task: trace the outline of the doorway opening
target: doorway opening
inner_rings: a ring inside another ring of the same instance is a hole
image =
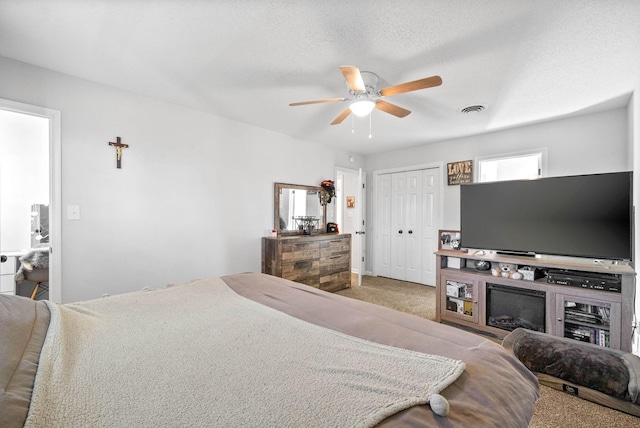
[[[336,189],[336,211],[335,218],[341,233],[351,233],[351,262],[352,272],[358,276],[357,284],[361,286],[362,276],[365,272],[365,252],[366,248],[365,235],[365,219],[364,210],[365,206],[364,177],[364,173],[361,169],[337,168],[335,185]]]
[[[36,250],[40,257],[43,252],[48,254],[48,288],[40,288],[34,298],[61,301],[61,263],[60,240],[61,236],[60,183],[60,113],[49,109],[0,99],[0,252],[3,256],[2,271],[2,292],[30,297],[35,287],[27,280],[22,284],[19,258]]]

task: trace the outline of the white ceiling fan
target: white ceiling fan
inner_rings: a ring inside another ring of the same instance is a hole
[[[367,116],[374,108],[390,114],[400,118],[407,116],[411,111],[386,101],[383,98],[399,94],[442,85],[441,76],[434,76],[387,87],[379,90],[376,88],[378,77],[374,72],[360,71],[356,66],[340,66],[340,70],[345,78],[349,91],[348,97],[291,103],[290,106],[296,106],[323,103],[348,101],[349,105],[342,113],[335,118],[331,125],[339,124],[352,112],[358,116]]]

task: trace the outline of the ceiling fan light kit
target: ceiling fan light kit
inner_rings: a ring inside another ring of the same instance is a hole
[[[370,114],[374,108],[400,118],[407,116],[411,111],[383,100],[385,97],[442,85],[442,80],[438,75],[392,86],[377,90],[378,76],[374,73],[365,71],[361,72],[356,66],[341,66],[340,70],[344,76],[349,92],[349,98],[334,98],[322,100],[299,102],[288,104],[292,106],[296,106],[331,102],[350,101],[349,107],[342,111],[333,121],[331,125],[340,124],[352,111],[356,116],[363,117]]]
[[[375,102],[369,99],[360,99],[354,101],[350,104],[349,108],[354,115],[361,117],[363,117],[371,113],[374,108],[376,104]]]

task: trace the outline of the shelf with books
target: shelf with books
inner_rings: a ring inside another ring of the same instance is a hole
[[[595,301],[591,299],[581,299],[574,296],[561,295],[557,295],[557,306],[562,308],[558,321],[557,331],[562,332],[565,337],[605,347],[618,347],[617,340],[612,343],[612,329],[614,333],[613,338],[617,337],[616,325],[611,323],[612,315],[615,319],[620,310],[620,304],[615,302],[601,301]]]
[[[442,306],[447,313],[451,316],[469,321],[469,322],[478,323],[477,300],[477,282],[457,275],[448,275],[444,281],[446,292],[442,294]]]

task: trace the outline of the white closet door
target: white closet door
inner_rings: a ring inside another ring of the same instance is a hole
[[[418,283],[422,283],[422,248],[423,244],[422,240],[423,228],[423,207],[422,203],[423,195],[423,170],[409,171],[406,174],[405,218],[405,230],[403,234],[405,242],[405,280]]]
[[[377,192],[377,218],[376,222],[377,250],[377,274],[386,277],[391,277],[391,184],[391,174],[378,175],[376,186]]]
[[[422,279],[421,283],[434,286],[436,285],[436,258],[434,253],[438,250],[438,229],[440,222],[440,211],[439,207],[441,179],[440,168],[423,169],[422,202],[423,231],[422,234]]]
[[[441,167],[427,169],[381,174],[377,176],[376,187],[377,191],[376,212],[376,275],[430,285],[435,285],[435,253],[438,247],[438,230],[440,222]]]
[[[407,173],[403,172],[391,174],[391,238],[390,261],[390,277],[395,279],[404,280],[406,273],[405,239],[406,235],[406,219]]]

